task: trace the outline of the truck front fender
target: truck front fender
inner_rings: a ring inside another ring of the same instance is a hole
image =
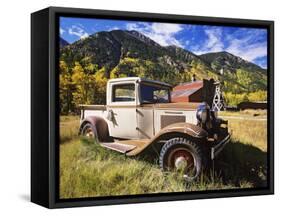
[[[206,138],[208,135],[207,131],[200,127],[190,123],[182,122],[180,123],[176,123],[169,125],[166,127],[162,129],[155,135],[154,140],[166,134],[177,133],[190,136],[195,138],[202,139]]]
[[[88,116],[81,122],[79,130],[79,134],[81,134],[84,126],[88,123],[92,124],[92,125],[96,128],[99,141],[107,141],[109,138],[109,132],[107,122],[103,118],[96,116]]]
[[[137,155],[138,154],[142,152],[150,146],[152,146],[152,150],[158,154],[159,155],[161,149],[164,144],[163,142],[158,142],[163,140],[165,141],[176,137],[183,136],[188,136],[192,138],[194,138],[201,142],[202,141],[206,139],[208,135],[207,131],[200,127],[196,125],[189,123],[174,123],[162,129],[150,140],[145,144],[127,153],[126,155],[131,156]]]

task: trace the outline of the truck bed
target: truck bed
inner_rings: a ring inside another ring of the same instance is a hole
[[[106,107],[108,106],[104,105],[90,105],[80,104],[82,105],[78,105],[80,106],[82,110],[106,110]]]

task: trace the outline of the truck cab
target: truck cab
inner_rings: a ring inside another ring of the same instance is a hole
[[[109,114],[108,123],[111,136],[116,137],[130,139],[150,139],[164,127],[170,124],[178,122],[186,122],[188,119],[190,123],[196,123],[196,117],[187,119],[182,109],[181,112],[176,110],[176,105],[172,109],[171,102],[171,94],[172,86],[163,82],[153,81],[140,78],[120,78],[109,81],[107,87],[107,111]]]

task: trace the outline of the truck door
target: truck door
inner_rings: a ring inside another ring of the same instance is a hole
[[[125,82],[127,83],[122,82],[123,83],[112,83],[110,89],[112,90],[111,95],[110,101],[108,101],[108,114],[110,117],[109,126],[110,134],[112,137],[128,139],[138,139],[136,108],[137,101],[136,100],[136,82]]]

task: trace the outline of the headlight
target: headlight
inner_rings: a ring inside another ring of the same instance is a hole
[[[209,119],[210,115],[209,112],[210,114],[210,107],[207,105],[209,104],[203,103],[197,108],[197,112],[196,114],[197,120],[201,123],[205,124]]]

